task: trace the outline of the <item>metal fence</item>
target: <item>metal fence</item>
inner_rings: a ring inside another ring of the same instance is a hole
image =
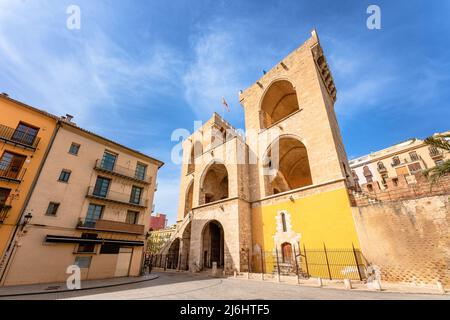
[[[325,279],[342,279],[363,280],[367,278],[366,273],[366,262],[360,250],[353,248],[342,249],[328,248],[324,245],[321,249],[309,249],[297,246],[292,247],[289,251],[283,251],[278,249],[268,252],[260,250],[259,252],[253,252],[252,257],[248,257],[249,265],[249,271],[252,273],[259,273],[283,276],[290,275],[300,278],[319,277]]]

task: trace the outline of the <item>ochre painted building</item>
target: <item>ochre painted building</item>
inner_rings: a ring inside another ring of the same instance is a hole
[[[23,208],[33,187],[53,137],[58,119],[52,115],[9,98],[6,94],[0,94],[0,101],[0,280],[9,256],[11,240],[18,231],[23,220]]]
[[[336,89],[316,32],[314,30],[310,39],[280,62],[255,83],[240,93],[240,100],[245,112],[245,138],[217,113],[183,143],[183,163],[179,204],[178,227],[164,253],[168,253],[181,267],[196,271],[211,267],[214,262],[226,272],[256,270],[258,266],[248,262],[262,252],[267,256],[277,255],[285,262],[303,249],[359,249],[360,245],[354,224],[348,189],[354,186],[334,109]]]
[[[11,249],[6,260],[1,284],[6,286],[24,284],[65,282],[68,276],[67,271],[68,267],[75,265],[81,268],[81,280],[140,275],[156,185],[157,171],[164,164],[158,160],[79,127],[72,120],[70,116],[57,118],[56,133],[35,185],[25,206],[24,211],[30,218],[11,241]],[[17,119],[24,119],[25,115],[33,110],[29,108],[18,112]],[[47,125],[47,131],[54,131],[50,121]],[[43,123],[28,121],[43,127]],[[7,110],[13,110],[14,106],[8,106]]]

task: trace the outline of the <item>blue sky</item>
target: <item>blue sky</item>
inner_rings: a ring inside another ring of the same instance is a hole
[[[225,96],[232,111],[225,116],[236,128],[244,128],[243,111],[238,100],[238,91],[247,87],[309,37],[312,28],[316,27],[333,74],[338,91],[336,110],[349,158],[353,158],[413,137],[425,137],[436,132],[448,130],[450,121],[450,1],[355,1],[164,1],[0,0],[0,91],[9,93],[11,97],[57,114],[72,113],[79,125],[167,162],[159,174],[159,187],[156,198],[156,210],[169,214],[170,222],[176,221],[179,176],[179,167],[170,161],[171,150],[176,143],[171,140],[171,133],[179,127],[192,131],[194,120],[207,120],[213,111],[222,112],[221,97]],[[382,14],[382,30],[369,30],[366,26],[366,10],[369,4],[379,4]],[[73,3],[81,8],[81,30],[66,29],[66,9]]]

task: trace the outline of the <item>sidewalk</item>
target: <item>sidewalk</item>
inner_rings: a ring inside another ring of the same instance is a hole
[[[423,294],[444,295],[443,293],[439,292],[437,285],[419,285],[396,283],[381,281],[381,292],[403,293],[412,294]],[[297,277],[293,276],[281,276],[279,283],[312,287],[319,287],[317,278],[303,279],[301,277],[298,284]],[[236,279],[243,279],[251,281],[278,282],[276,276],[269,274],[264,274],[264,280],[261,280],[261,274],[253,273],[247,276],[247,273],[237,274]],[[332,280],[322,279],[322,287],[329,289],[350,290],[345,288],[344,281],[342,280]],[[366,283],[359,281],[352,280],[351,283],[352,287],[351,291],[376,291],[368,286]],[[450,291],[446,287],[446,295],[450,295]],[[233,278],[233,276],[226,276],[229,278]]]
[[[81,289],[77,290],[71,290],[67,289],[66,283],[53,283],[28,285],[24,285],[4,287],[0,287],[0,298],[4,297],[26,295],[43,294],[78,291],[101,288],[105,288],[149,281],[159,278],[157,275],[150,274],[145,276],[137,277],[127,277],[96,280],[87,280],[81,281]]]

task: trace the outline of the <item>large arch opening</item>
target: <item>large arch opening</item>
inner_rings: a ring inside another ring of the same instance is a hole
[[[185,216],[192,210],[193,204],[193,190],[194,184],[192,180],[187,190],[187,192],[185,196],[185,205],[184,216]]]
[[[187,174],[193,173],[195,170],[195,159],[201,155],[203,154],[203,147],[201,143],[202,142],[196,141],[193,146],[192,146],[188,164],[188,169]]]
[[[261,106],[261,128],[267,128],[279,121],[300,109],[299,108],[298,100],[296,91],[291,82],[284,80],[280,80],[273,83],[264,95]]]
[[[214,163],[207,169],[206,173],[203,178],[203,181],[201,185],[199,204],[206,204],[228,198],[229,194],[228,173],[225,165],[218,163]]]
[[[202,235],[202,246],[203,250],[202,255],[202,262],[203,268],[212,268],[213,262],[217,262],[217,267],[221,269],[224,265],[224,233],[222,225],[217,221],[211,221],[205,226]]]
[[[187,226],[185,228],[182,235],[181,259],[180,264],[180,268],[183,270],[189,270],[189,254],[190,250],[191,232],[191,222],[189,222]]]
[[[304,144],[296,138],[287,136],[288,137],[282,137],[274,143],[269,148],[264,161],[264,176],[266,196],[288,191],[313,184],[312,179],[307,150]]]
[[[167,268],[170,269],[177,269],[178,267],[179,255],[180,243],[180,239],[178,238],[174,240],[171,245],[168,252],[167,263]]]

